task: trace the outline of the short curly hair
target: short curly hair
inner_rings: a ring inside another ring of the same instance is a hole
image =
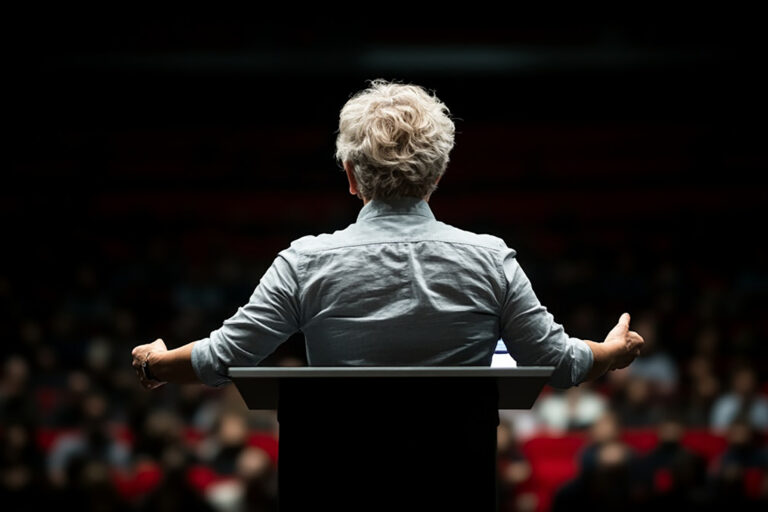
[[[336,157],[340,163],[349,162],[353,165],[359,195],[367,200],[403,196],[428,197],[436,187],[436,183],[447,167],[450,152],[454,145],[455,126],[448,109],[437,97],[420,86],[401,84],[379,79],[370,82],[370,86],[352,96],[342,108],[339,118],[339,129],[336,141]]]

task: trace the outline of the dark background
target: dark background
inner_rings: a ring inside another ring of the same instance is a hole
[[[729,12],[643,13],[614,18],[569,14],[532,17],[500,11],[458,12],[427,18],[367,13],[355,16],[326,13],[284,16],[115,12],[33,12],[9,18],[4,101],[6,156],[0,198],[4,242],[0,270],[0,350],[5,362],[20,356],[30,368],[30,387],[66,388],[74,372],[84,373],[113,400],[114,416],[121,418],[120,400],[136,401],[128,366],[131,347],[162,337],[171,348],[205,336],[245,302],[278,251],[300,236],[342,229],[355,220],[362,203],[347,193],[346,178],[333,158],[338,112],[348,97],[375,77],[415,83],[435,91],[456,118],[457,135],[448,170],[430,204],[437,218],[462,228],[501,236],[517,253],[541,300],[574,336],[601,340],[623,311],[652,318],[658,345],[673,357],[683,375],[693,353],[709,357],[724,388],[733,366],[747,362],[760,372],[765,389],[768,278],[763,215],[768,194],[762,184],[767,165],[764,36],[756,14]],[[304,356],[298,333],[266,365]],[[140,403],[173,403],[175,392],[164,390]],[[687,393],[684,375],[673,402],[683,408]],[[117,380],[99,377],[105,366]],[[94,357],[104,359],[102,370],[94,369]]]

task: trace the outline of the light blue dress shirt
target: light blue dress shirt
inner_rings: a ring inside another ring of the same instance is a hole
[[[563,388],[581,383],[593,364],[592,350],[580,339],[569,337],[537,298],[513,251],[498,237],[465,231],[436,220],[426,200],[402,197],[384,200],[372,200],[361,209],[356,222],[335,233],[301,237],[280,253],[263,276],[248,302],[206,338],[196,342],[192,351],[192,365],[201,382],[214,387],[228,382],[228,367],[256,365],[299,329],[305,336],[308,363],[312,366],[489,366],[498,340],[502,339],[518,366],[551,365],[556,367],[549,384]]]

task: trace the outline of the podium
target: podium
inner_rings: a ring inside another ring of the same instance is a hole
[[[277,409],[279,426],[278,488],[280,511],[312,510],[357,511],[390,510],[453,510],[496,511],[496,428],[499,422],[498,409],[529,409],[550,376],[554,367],[491,368],[490,367],[316,367],[282,368],[252,367],[231,368],[228,373],[250,409]]]

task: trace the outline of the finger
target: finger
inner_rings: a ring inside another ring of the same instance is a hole
[[[629,322],[630,318],[628,313],[623,313],[618,322],[610,332],[608,337],[616,337],[623,338],[627,334],[629,327]]]
[[[625,332],[629,330],[630,317],[629,313],[624,312],[621,316],[618,323],[618,326]]]

